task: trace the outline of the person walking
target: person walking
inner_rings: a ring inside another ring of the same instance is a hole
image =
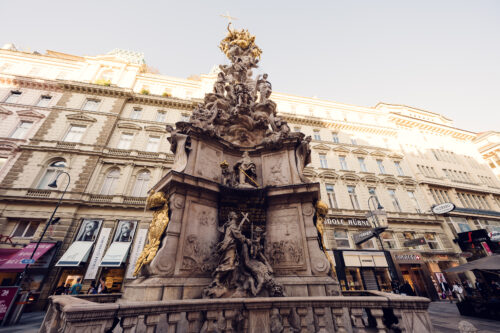
[[[63,281],[55,290],[54,293],[54,295],[61,295],[65,293],[66,289]]]
[[[455,294],[458,300],[458,302],[460,302],[464,299],[463,292],[464,291],[462,286],[456,281],[454,282],[452,289],[453,293]]]
[[[96,282],[92,280],[90,288],[88,289],[87,294],[97,294]]]
[[[80,292],[82,288],[82,284],[79,282],[81,282],[81,278],[78,278],[76,283],[70,288],[69,293],[71,295],[78,295]]]
[[[444,299],[448,298],[451,304],[453,302],[451,298],[451,291],[448,283],[443,279],[442,281],[441,279],[440,286],[442,291],[443,299]]]

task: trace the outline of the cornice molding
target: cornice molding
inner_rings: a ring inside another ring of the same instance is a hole
[[[97,119],[93,118],[94,117],[87,116],[81,113],[76,113],[72,114],[66,115],[66,118],[69,120],[77,121],[90,122],[97,122]]]
[[[41,113],[34,110],[28,109],[24,110],[22,110],[16,111],[16,112],[19,117],[30,118],[34,118],[41,119],[46,118],[44,117],[46,116]]]
[[[145,130],[151,132],[165,133],[167,132],[166,129],[159,126],[149,125],[148,127],[148,125],[144,127]]]
[[[141,130],[144,129],[140,126],[136,124],[129,122],[119,122],[117,125],[118,128],[122,128],[136,130]]]

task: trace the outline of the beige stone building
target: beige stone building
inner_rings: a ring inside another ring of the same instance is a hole
[[[79,277],[83,278],[85,292],[92,281],[102,277],[110,290],[118,292],[125,281],[133,278],[131,272],[138,254],[144,246],[150,215],[144,208],[147,192],[171,167],[174,156],[170,153],[165,126],[188,119],[193,106],[212,88],[217,72],[188,79],[183,79],[150,73],[141,54],[117,50],[101,56],[85,57],[50,51],[43,55],[18,51],[11,46],[0,50],[0,205],[0,284],[13,284],[21,269],[7,261],[26,244],[37,241],[68,180],[61,172],[67,172],[72,179],[56,216],[61,218],[58,224],[50,226],[43,240],[48,251],[40,257],[49,263],[31,268],[25,282],[42,307],[48,295],[60,284],[71,284]],[[500,230],[500,183],[484,160],[485,154],[478,146],[478,134],[453,127],[452,121],[438,114],[406,106],[381,103],[373,107],[362,107],[274,92],[272,97],[292,131],[301,131],[312,137],[312,162],[305,171],[310,179],[321,184],[322,198],[330,207],[326,225],[327,250],[331,253],[341,286],[346,289],[390,289],[390,265],[375,238],[356,246],[354,236],[372,227],[367,218],[369,196],[376,196],[387,212],[389,228],[382,236],[384,248],[390,251],[398,276],[410,282],[420,295],[437,298],[437,275],[460,262],[460,248],[453,241],[460,232],[477,229]],[[431,207],[442,202],[453,202],[457,208],[444,217],[432,214]],[[404,242],[424,237],[426,244],[409,247]],[[47,187],[60,174],[57,189]],[[444,274],[449,280],[466,277]]]

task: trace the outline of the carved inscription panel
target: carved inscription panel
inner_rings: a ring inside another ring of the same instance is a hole
[[[206,206],[198,203],[190,202],[186,229],[185,232],[186,237],[184,242],[182,270],[187,270],[193,273],[204,274],[212,272],[215,268],[217,264],[216,260],[215,249],[219,235],[217,228],[217,208]]]
[[[305,254],[302,239],[302,233],[299,222],[298,210],[295,206],[290,208],[286,208],[271,210],[268,215],[266,230],[266,253],[273,267],[280,269],[296,269],[305,268]]]
[[[263,166],[264,186],[275,186],[286,185],[291,184],[291,178],[290,169],[288,157],[285,151],[281,153],[269,154],[263,156]]]
[[[220,164],[223,160],[223,154],[221,150],[218,150],[202,142],[200,142],[197,161],[196,159],[195,175],[214,181],[219,181],[221,176]]]

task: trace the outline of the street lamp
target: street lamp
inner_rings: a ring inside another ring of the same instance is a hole
[[[389,271],[393,285],[398,282],[398,278],[393,260],[390,252],[385,250],[383,242],[380,236],[388,227],[388,223],[387,214],[383,207],[380,203],[378,199],[375,195],[371,195],[368,199],[368,206],[369,212],[366,217],[372,217],[374,226],[373,233],[378,240],[385,257],[388,264]],[[373,205],[374,209],[372,210],[371,204]]]
[[[44,229],[32,253],[31,254],[30,259],[34,259],[33,258],[49,226],[55,222],[59,220],[59,218],[54,219],[54,216],[67,190],[71,180],[70,176],[67,172],[61,171],[56,177],[53,182],[52,182],[46,186],[53,188],[57,188],[57,181],[59,177],[63,174],[67,175],[68,181],[64,190],[61,196],[58,201],[56,206],[44,228]],[[23,271],[20,275],[18,279],[19,283],[20,286],[26,274],[27,269],[28,265],[27,263]]]

